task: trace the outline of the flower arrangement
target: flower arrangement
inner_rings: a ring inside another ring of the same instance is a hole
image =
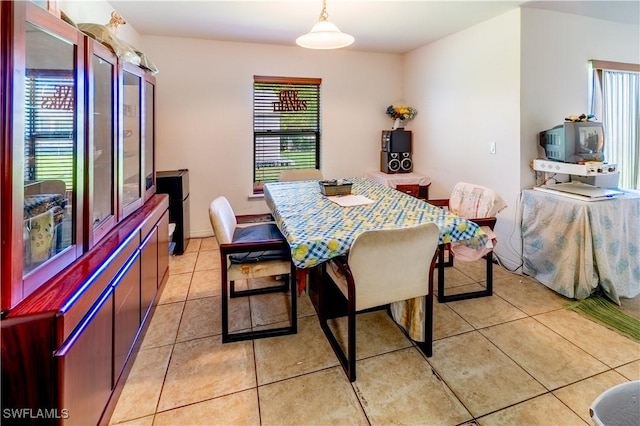
[[[403,121],[413,119],[417,113],[416,109],[403,105],[397,106],[389,105],[386,110],[386,114],[395,120],[398,119]]]

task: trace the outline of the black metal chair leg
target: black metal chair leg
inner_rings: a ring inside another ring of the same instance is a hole
[[[485,255],[486,260],[486,288],[487,296],[492,296],[493,292],[493,260],[492,251],[491,251]]]
[[[221,294],[222,320],[222,342],[225,343],[288,335],[297,333],[297,289],[295,283],[295,266],[291,263],[291,269],[290,276],[286,278],[286,285],[277,287],[284,288],[290,288],[290,325],[286,327],[280,327],[254,331],[249,331],[233,333],[229,333],[228,313],[229,293],[227,286],[231,287],[231,283],[227,279],[226,269],[222,271],[222,279],[223,281]],[[264,292],[257,291],[251,295],[256,295],[276,291],[273,290]],[[235,292],[238,294],[242,292]]]
[[[445,294],[444,281],[444,267],[442,264],[442,253],[439,254],[438,269],[438,296],[437,298],[439,303],[443,303],[464,300],[482,297],[492,296],[493,292],[493,260],[492,251],[484,256],[486,260],[486,286],[484,290],[448,295]]]
[[[329,324],[329,315],[327,315],[327,296],[325,286],[333,281],[329,278],[325,279],[325,266],[322,264],[322,274],[323,280],[318,287],[318,315],[321,328],[331,346],[348,378],[353,383],[356,379],[356,341],[355,302],[348,300],[347,317],[348,336],[346,344],[346,352],[342,347],[333,333]]]
[[[347,374],[350,382],[354,382],[356,379],[356,316],[355,301],[349,299],[348,306],[348,343],[347,347],[348,353],[348,361]]]
[[[221,277],[221,314],[222,342],[225,343],[229,342],[229,335],[228,312],[228,298],[227,275],[227,271],[223,267]]]
[[[445,294],[444,287],[445,281],[444,277],[445,273],[444,269],[446,265],[444,259],[445,245],[440,243],[438,253],[437,271],[438,279],[438,303],[445,303]]]

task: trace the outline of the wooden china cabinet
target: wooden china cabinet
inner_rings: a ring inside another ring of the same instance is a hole
[[[1,123],[2,127],[0,190],[1,224],[0,273],[2,420],[12,422],[90,425],[107,422],[141,342],[161,290],[168,277],[168,196],[155,193],[154,134],[155,79],[144,68],[119,60],[111,50],[32,2],[4,2],[0,2]]]

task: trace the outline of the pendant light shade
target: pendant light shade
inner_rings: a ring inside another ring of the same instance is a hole
[[[296,42],[299,46],[312,49],[335,49],[345,47],[351,45],[354,41],[354,37],[348,34],[341,32],[336,25],[328,21],[328,15],[326,11],[326,0],[323,0],[323,7],[318,22],[312,28],[310,32],[297,38]]]

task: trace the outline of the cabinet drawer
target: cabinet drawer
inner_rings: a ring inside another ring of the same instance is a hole
[[[59,404],[60,410],[66,410],[67,417],[63,419],[63,425],[82,425],[97,424],[102,414],[103,409],[110,397],[112,388],[112,370],[113,292],[112,288],[108,288],[105,294],[101,297],[96,305],[87,315],[65,343],[55,354],[62,380],[61,400]]]
[[[144,242],[141,248],[141,288],[141,319],[145,318],[150,307],[156,295],[158,287],[158,229],[156,226]]]
[[[102,293],[125,263],[134,253],[138,248],[140,241],[139,232],[134,232],[121,247],[104,261],[104,268],[96,272],[83,284],[83,288],[78,292],[78,296],[68,308],[64,306],[60,318],[62,322],[62,335],[60,341],[65,341],[82,319],[98,297]]]
[[[158,224],[158,288],[161,284],[168,272],[169,264],[169,238],[168,234],[169,220],[169,214],[166,210]]]
[[[140,261],[139,250],[127,263],[117,276],[113,283],[114,299],[114,332],[113,330],[114,372],[113,380],[116,384],[131,350],[140,325]]]

